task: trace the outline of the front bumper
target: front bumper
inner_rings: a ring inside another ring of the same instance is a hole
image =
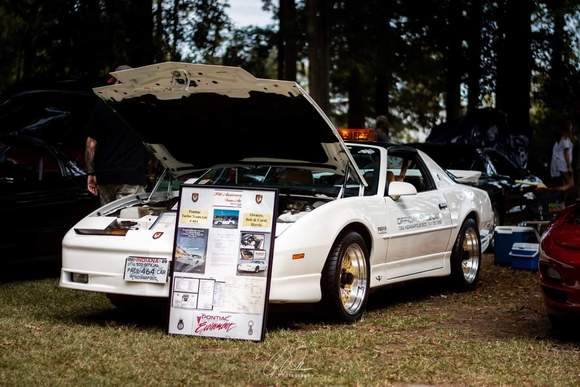
[[[580,317],[580,268],[563,264],[547,256],[542,252],[539,265],[539,270],[540,282],[547,313],[554,315],[562,315]],[[555,271],[561,279],[555,278]]]
[[[152,297],[169,297],[169,283],[161,284],[127,281],[123,279],[126,257],[131,256],[156,257],[172,259],[173,235],[168,234],[157,240],[153,240],[151,236],[140,233],[123,237],[107,236],[77,235],[71,230],[63,239],[62,264],[59,286],[64,288],[105,293]],[[270,303],[313,303],[321,300],[320,280],[321,276],[319,269],[312,269],[318,266],[292,260],[293,250],[285,248],[283,243],[279,243],[277,239],[273,261],[270,294]],[[86,274],[86,283],[73,281],[73,273]],[[312,261],[317,254],[307,254]],[[139,250],[135,249],[134,246],[139,246]]]

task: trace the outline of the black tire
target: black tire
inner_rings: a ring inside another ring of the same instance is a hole
[[[370,276],[369,253],[368,249],[364,240],[360,234],[351,230],[339,237],[333,246],[325,264],[322,274],[321,282],[322,298],[322,304],[326,319],[334,322],[351,323],[360,319],[366,308],[370,286]],[[358,249],[365,256],[360,262],[364,262],[364,269],[366,273],[366,281],[360,286],[355,286],[355,291],[358,295],[351,310],[347,310],[341,299],[341,290],[353,286],[355,280],[352,274],[341,271],[343,261],[346,251],[352,246],[354,250]]]
[[[255,273],[258,273],[259,271],[259,266],[256,266],[255,269]]]
[[[476,288],[479,276],[481,265],[481,242],[478,227],[474,219],[469,218],[464,221],[459,232],[450,257],[451,272],[450,279],[451,284],[456,290],[463,291],[472,290]],[[472,232],[476,236],[477,246],[474,246],[474,254],[468,262],[474,265],[469,268],[475,268],[469,270],[468,274],[464,273],[463,266],[464,261],[468,258],[469,254],[464,251],[464,243],[469,234],[473,239]]]

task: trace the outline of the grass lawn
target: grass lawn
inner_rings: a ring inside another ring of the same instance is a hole
[[[446,289],[442,280],[419,281],[379,291],[371,295],[369,309],[361,321],[352,325],[328,325],[312,316],[308,309],[276,308],[271,311],[267,339],[262,343],[167,336],[164,318],[153,314],[136,317],[127,316],[115,310],[104,295],[59,289],[56,278],[32,280],[4,280],[0,285],[0,385],[17,385],[130,384],[134,385],[221,384],[398,384],[402,383],[484,385],[511,384],[580,385],[580,340],[576,338],[559,338],[553,335],[544,314],[536,274],[492,266],[490,256],[486,256],[479,288],[471,293],[454,293]]]

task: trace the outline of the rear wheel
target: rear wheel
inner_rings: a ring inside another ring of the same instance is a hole
[[[450,277],[452,285],[459,290],[471,290],[475,288],[478,280],[481,262],[481,249],[480,238],[478,228],[474,219],[468,217],[463,224],[459,233],[450,258],[451,270],[451,275]]]
[[[323,305],[331,320],[342,322],[353,322],[361,318],[366,306],[370,284],[369,257],[368,249],[364,240],[358,232],[348,232],[335,242],[322,273],[321,285]]]

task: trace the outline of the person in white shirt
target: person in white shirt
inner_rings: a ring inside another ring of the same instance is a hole
[[[566,191],[573,188],[574,184],[572,164],[572,157],[574,145],[572,141],[572,125],[571,121],[565,121],[560,131],[560,136],[553,146],[551,163],[550,168],[550,173],[555,187],[562,191]]]

